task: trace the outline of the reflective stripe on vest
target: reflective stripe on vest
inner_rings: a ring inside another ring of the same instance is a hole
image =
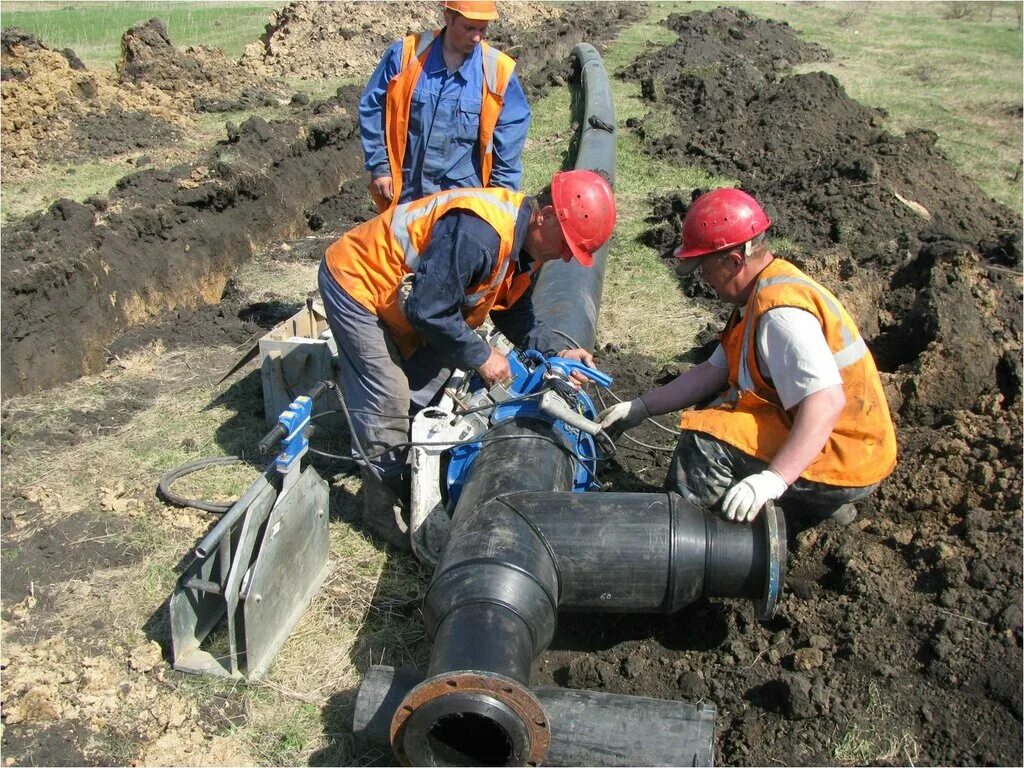
[[[378,207],[380,213],[397,203],[403,186],[402,174],[408,141],[409,121],[413,94],[418,83],[431,46],[436,40],[441,30],[406,36],[403,41],[401,69],[388,83],[384,118],[386,148],[392,179],[393,195],[390,206]],[[493,136],[504,102],[504,96],[514,71],[515,61],[484,41],[480,45],[483,71],[480,118],[478,141],[480,145],[481,181],[483,186],[489,186],[493,162]]]
[[[836,318],[842,318],[840,306],[834,298],[818,284],[808,279],[792,276],[778,276],[759,280],[755,290],[760,291],[771,286],[789,284],[802,286],[815,292]],[[837,366],[841,370],[861,360],[868,350],[862,337],[853,335],[844,323],[840,322],[840,330],[845,346],[832,354]],[[753,391],[755,387],[750,371],[749,356],[744,354],[739,363],[738,382],[740,391]],[[754,323],[747,322],[744,334],[743,349],[750,350]]]
[[[795,307],[813,314],[818,320],[841,373],[846,403],[821,453],[800,475],[807,480],[845,487],[864,487],[878,482],[892,472],[896,461],[896,438],[884,393],[874,361],[848,313],[827,290],[785,261],[775,259],[763,271],[746,305],[743,317],[735,310],[720,338],[729,363],[729,388],[709,407],[682,413],[679,427],[709,434],[752,456],[770,463],[788,438],[793,419],[783,408],[773,385],[762,376],[756,357],[756,328],[763,313],[779,307]]]

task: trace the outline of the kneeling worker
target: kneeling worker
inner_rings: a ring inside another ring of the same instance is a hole
[[[857,514],[851,503],[868,495],[893,471],[896,461],[896,436],[875,362],[849,314],[831,293],[791,264],[772,255],[764,241],[771,222],[755,199],[738,189],[717,189],[696,199],[684,219],[682,244],[675,252],[679,272],[686,276],[698,270],[722,300],[735,306],[712,357],[665,385],[600,413],[601,425],[613,435],[640,424],[644,419],[713,400],[707,407],[682,412],[680,435],[665,487],[710,510],[718,504],[726,519],[752,522],[768,500],[779,499],[802,515],[850,524]]]
[[[410,546],[395,509],[404,498],[406,453],[411,413],[429,404],[448,378],[451,367],[477,371],[489,385],[511,376],[508,360],[492,348],[474,331],[490,315],[497,328],[516,344],[592,364],[592,355],[584,349],[568,349],[534,314],[531,299],[534,278],[544,262],[575,258],[586,267],[593,263],[593,255],[610,237],[615,221],[614,195],[607,181],[593,171],[577,170],[555,174],[549,187],[535,197],[499,188],[454,189],[396,206],[345,234],[328,248],[320,268],[319,285],[338,350],[338,384],[345,397],[353,422],[353,456],[364,468],[364,525],[396,546]],[[355,448],[358,440],[371,466]]]

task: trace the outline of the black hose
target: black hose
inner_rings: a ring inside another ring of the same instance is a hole
[[[167,502],[176,506],[194,508],[213,513],[222,514],[232,507],[238,499],[226,502],[218,502],[186,498],[173,493],[169,488],[173,483],[184,476],[212,466],[221,466],[242,463],[251,463],[250,460],[237,456],[225,456],[200,459],[184,464],[165,473],[161,478],[158,484],[158,495]]]

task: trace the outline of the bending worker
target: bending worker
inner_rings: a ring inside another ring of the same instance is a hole
[[[768,500],[780,499],[802,516],[851,523],[857,514],[851,503],[870,494],[896,466],[896,437],[875,362],[849,314],[831,293],[791,264],[774,256],[765,244],[765,234],[772,223],[754,198],[737,189],[716,189],[696,199],[684,219],[682,244],[675,252],[679,272],[686,276],[698,270],[721,299],[734,307],[712,357],[665,385],[603,411],[598,419],[614,435],[641,423],[645,418],[712,401],[707,407],[682,412],[679,438],[665,487],[710,510],[718,505],[727,519],[750,523]]]
[[[345,397],[353,426],[353,457],[364,469],[364,525],[391,543],[408,548],[410,543],[396,514],[407,495],[405,466],[411,413],[429,404],[448,378],[451,367],[477,371],[489,385],[511,377],[509,362],[475,332],[489,314],[497,328],[516,344],[593,365],[590,353],[580,348],[566,349],[555,334],[534,316],[531,298],[534,277],[544,262],[575,259],[589,268],[594,254],[610,237],[615,221],[615,199],[608,182],[594,171],[577,170],[555,174],[549,187],[535,197],[503,189],[457,189],[393,207],[347,233],[328,248],[319,271],[319,286],[338,351],[338,384]]]
[[[514,70],[513,59],[482,41],[490,21],[498,18],[496,3],[477,0],[443,1],[445,28],[409,36],[392,44],[369,80],[359,104],[360,129],[366,168],[370,175],[370,193],[380,212],[393,204],[411,201],[450,188],[500,187],[518,191],[522,175],[521,154],[532,114]]]

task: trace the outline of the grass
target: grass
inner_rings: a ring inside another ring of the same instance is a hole
[[[876,683],[872,682],[868,684],[867,699],[860,718],[846,728],[833,750],[833,756],[840,765],[894,764],[914,765],[919,753],[919,745],[913,735],[907,730],[902,730],[890,702],[886,700]]]
[[[220,49],[229,57],[238,57],[243,53],[245,45],[259,38],[269,20],[271,11],[283,4],[269,0],[258,0],[247,2],[224,2],[3,2],[0,6],[2,28],[19,27],[34,34],[52,49],[72,48],[89,68],[112,69],[121,53],[120,42],[122,34],[134,24],[156,17],[163,21],[173,44],[182,48],[200,44]]]
[[[788,22],[807,39],[821,44],[833,51],[833,62],[802,65],[797,71],[825,71],[837,76],[851,99],[888,110],[887,128],[898,133],[917,128],[929,129],[939,134],[938,146],[966,175],[974,180],[986,193],[1013,210],[1020,211],[1024,202],[1018,168],[1022,158],[1022,126],[1020,114],[1024,84],[1020,3],[965,3],[970,14],[963,18],[950,18],[954,2],[894,2],[794,3],[738,2],[729,4],[765,18]],[[657,14],[714,9],[718,2],[659,4]]]

